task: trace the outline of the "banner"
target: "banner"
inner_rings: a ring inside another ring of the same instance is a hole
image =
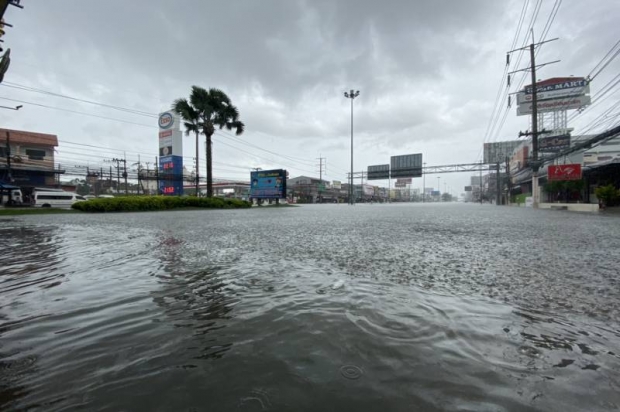
[[[547,170],[548,174],[548,181],[557,181],[580,180],[582,177],[582,171],[581,164],[567,164],[565,165],[550,165]]]

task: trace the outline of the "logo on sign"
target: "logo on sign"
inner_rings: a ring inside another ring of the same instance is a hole
[[[174,123],[174,118],[171,113],[167,112],[166,112],[162,114],[161,114],[159,118],[158,124],[160,129],[167,129],[171,128]]]

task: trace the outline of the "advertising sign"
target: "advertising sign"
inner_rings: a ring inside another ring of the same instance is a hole
[[[489,164],[487,163],[505,162],[505,157],[511,157],[515,149],[517,149],[524,142],[519,140],[514,140],[512,141],[504,141],[500,142],[484,143],[483,150],[483,162]]]
[[[578,96],[561,98],[539,101],[537,103],[538,113],[566,110],[578,109],[591,103],[590,95],[582,95]],[[532,103],[525,103],[517,106],[517,116],[528,115],[532,113]]]
[[[158,122],[159,131],[158,135],[159,141],[159,156],[168,156],[172,155],[177,156],[183,156],[182,143],[182,132],[180,128],[181,122],[177,115],[171,112],[164,112],[159,115]]]
[[[163,156],[159,158],[159,192],[164,195],[177,196],[181,196],[183,193],[183,164],[182,157],[169,155],[170,156]]]
[[[257,199],[273,199],[286,198],[286,170],[280,169],[275,170],[257,171],[251,173],[251,181],[250,198]]]
[[[407,177],[422,177],[422,154],[411,154],[409,155],[392,156],[390,160],[390,174],[392,178]]]
[[[467,192],[472,192],[472,186],[465,186],[464,191]]]
[[[557,152],[566,149],[570,148],[571,136],[567,133],[566,135],[554,136],[539,138],[538,143],[539,151],[544,152]]]
[[[340,190],[341,188],[341,181],[334,181],[336,180],[332,181],[332,188],[335,189]]]
[[[547,170],[548,174],[548,181],[556,181],[579,180],[582,178],[582,171],[581,164],[566,164],[564,165],[550,165]]]
[[[572,88],[562,89],[537,93],[537,101],[566,97],[583,95],[590,94],[590,87],[588,83],[586,86]],[[518,92],[517,95],[517,104],[521,105],[522,104],[531,102],[533,98],[533,94],[529,94],[524,92]]]
[[[400,188],[406,187],[407,185],[407,183],[403,182],[396,181],[395,183],[395,187]]]
[[[390,167],[389,164],[368,166],[367,173],[367,180],[372,180],[389,179],[389,171]]]
[[[552,78],[542,81],[536,83],[536,87],[537,93],[542,93],[558,91],[570,89],[581,88],[585,88],[588,84],[587,80],[582,77],[565,77],[561,78]],[[529,85],[524,88],[524,94],[532,94],[533,90],[531,85]]]
[[[373,196],[375,193],[374,186],[364,184],[363,187],[363,192],[365,196]]]
[[[432,191],[431,194],[433,196],[438,196],[440,195],[440,191]]]
[[[412,178],[398,178],[397,181],[397,183],[410,184],[412,183]]]

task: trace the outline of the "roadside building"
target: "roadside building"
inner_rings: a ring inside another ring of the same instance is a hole
[[[55,162],[54,155],[55,149],[58,145],[58,139],[56,135],[18,130],[4,129],[0,128],[0,181],[24,188],[57,186],[58,182],[58,176],[64,172]]]

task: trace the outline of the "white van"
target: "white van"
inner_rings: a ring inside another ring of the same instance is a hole
[[[52,207],[69,208],[72,204],[77,202],[87,200],[82,196],[78,195],[74,193],[62,191],[36,191],[34,194],[34,207]]]

